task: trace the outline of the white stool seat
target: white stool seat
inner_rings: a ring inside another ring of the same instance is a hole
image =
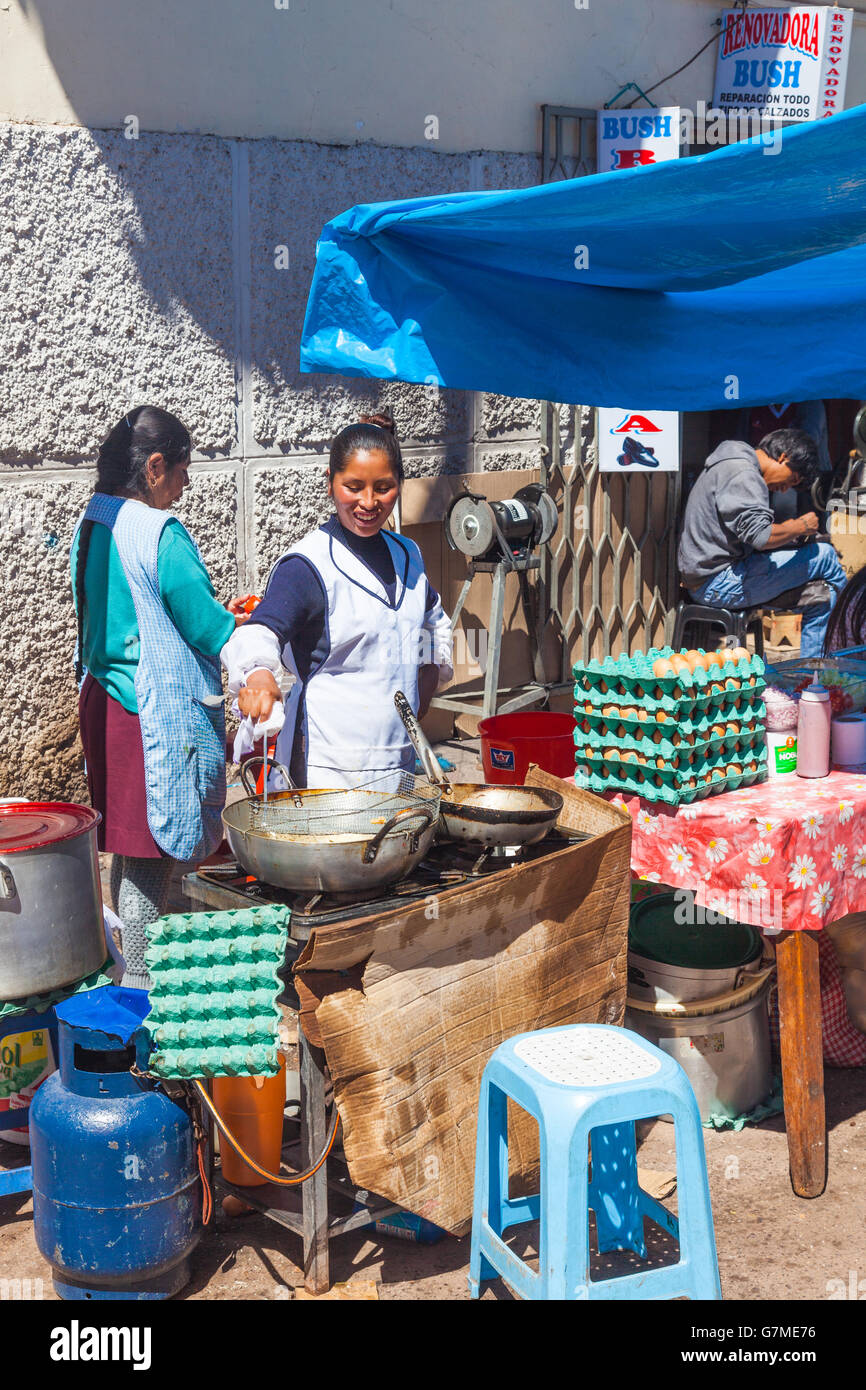
[[[546,1079],[560,1084],[578,1087],[591,1087],[641,1079],[653,1075],[661,1066],[660,1060],[615,1029],[569,1030],[539,1031],[515,1043],[514,1055]]]

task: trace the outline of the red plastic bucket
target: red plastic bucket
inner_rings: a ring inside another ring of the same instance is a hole
[[[547,712],[526,712],[491,717],[481,721],[479,727],[484,774],[486,782],[523,785],[530,762],[559,777],[568,778],[573,777],[575,764],[574,738],[575,720],[571,714]]]

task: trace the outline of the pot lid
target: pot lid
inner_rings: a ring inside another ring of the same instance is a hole
[[[682,893],[666,893],[651,896],[635,906],[631,914],[628,942],[631,951],[656,962],[686,969],[729,969],[744,965],[755,959],[762,949],[759,931],[749,924],[725,921],[716,925],[701,922],[685,923],[680,921],[688,901]]]
[[[91,808],[71,803],[10,802],[6,804],[0,803],[0,855],[38,848],[77,836],[95,827],[101,819],[100,814]]]

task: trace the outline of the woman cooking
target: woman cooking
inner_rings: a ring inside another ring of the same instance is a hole
[[[145,926],[164,912],[174,864],[208,856],[220,841],[225,788],[225,734],[222,704],[206,702],[222,695],[218,653],[242,620],[219,603],[193,539],[169,510],[187,487],[191,443],[188,431],[174,415],[150,405],[134,408],[113,428],[99,450],[95,488],[72,543],[71,565],[78,626],[77,678],[80,683],[79,717],[92,805],[102,813],[98,847],[113,854],[111,878],[115,909],[123,924],[122,948],[126,964],[125,985],[147,989]]]
[[[288,551],[271,573],[266,592],[252,619],[234,634],[222,654],[241,713],[265,722],[289,671],[298,678],[286,702],[286,720],[277,742],[277,755],[298,787],[345,788],[372,782],[388,790],[400,772],[413,770],[414,754],[394,704],[394,691],[403,690],[413,708],[423,715],[438,685],[451,677],[451,625],[426,577],[420,551],[413,541],[383,529],[397,502],[404,475],[401,454],[390,415],[377,415],[341,430],[331,446],[327,486],[336,514]]]

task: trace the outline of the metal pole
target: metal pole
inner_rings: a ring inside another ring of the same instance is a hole
[[[503,628],[505,588],[505,565],[497,564],[494,570],[489,633],[489,649],[485,676],[482,709],[482,717],[486,718],[496,713]]]
[[[302,1185],[303,1240],[303,1263],[306,1290],[313,1294],[327,1293],[330,1283],[329,1270],[327,1161],[315,1175]],[[310,1044],[299,1021],[298,1036],[301,1107],[301,1154],[304,1167],[311,1166],[323,1149],[327,1135],[325,1096],[325,1058],[323,1050]]]

